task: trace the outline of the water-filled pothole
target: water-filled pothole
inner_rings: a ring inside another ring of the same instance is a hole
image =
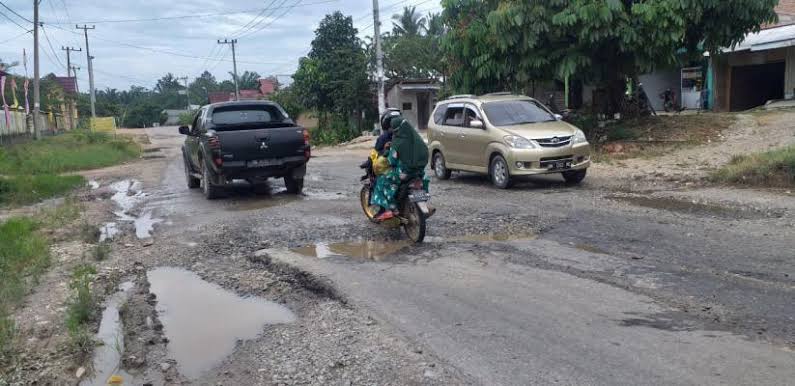
[[[121,306],[126,302],[129,292],[135,285],[131,282],[126,282],[119,286],[120,291],[112,295],[107,301],[96,337],[101,343],[95,350],[93,361],[93,376],[85,379],[80,384],[81,386],[100,385],[106,385],[112,376],[118,375],[127,380],[133,379],[128,374],[120,370],[122,353],[124,352],[124,336],[119,311]]]
[[[191,379],[195,379],[221,362],[224,358],[233,353],[238,340],[248,340],[256,338],[266,324],[279,324],[294,322],[297,318],[288,308],[276,303],[253,297],[241,297],[216,285],[203,280],[193,272],[175,268],[159,268],[148,272],[147,276],[150,283],[150,291],[156,295],[158,316],[163,325],[165,335],[169,340],[168,349],[170,358],[176,360],[180,373]]]
[[[396,253],[412,244],[408,241],[400,242],[374,241],[359,241],[357,242],[327,243],[319,243],[312,245],[293,249],[292,251],[306,256],[319,258],[323,259],[333,257],[348,257],[356,259],[362,259],[380,261],[389,256]]]

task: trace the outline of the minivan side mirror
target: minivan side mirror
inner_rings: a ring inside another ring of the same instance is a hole
[[[558,121],[559,121],[563,120],[563,116],[560,114],[554,114],[555,119]]]
[[[185,135],[190,135],[191,132],[190,127],[186,126],[180,126],[179,129],[178,128],[180,134]]]
[[[474,120],[471,120],[469,125],[471,128],[482,129],[484,128],[484,122],[480,120],[476,119],[472,119]]]

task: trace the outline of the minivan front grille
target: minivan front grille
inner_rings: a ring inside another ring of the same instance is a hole
[[[572,137],[570,136],[564,136],[560,137],[556,137],[536,139],[535,141],[542,147],[560,147],[565,146],[570,144]]]

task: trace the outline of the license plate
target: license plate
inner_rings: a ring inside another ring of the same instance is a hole
[[[550,169],[555,170],[568,169],[572,167],[572,162],[570,161],[560,161],[553,164],[550,164]]]
[[[251,168],[255,168],[269,166],[274,164],[273,160],[269,160],[265,159],[266,160],[252,160],[247,162],[247,167]]]
[[[409,199],[413,202],[425,202],[429,201],[431,197],[430,193],[423,191],[414,191],[410,194],[409,195]]]

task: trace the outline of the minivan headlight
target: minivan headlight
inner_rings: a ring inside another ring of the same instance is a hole
[[[521,149],[535,149],[536,145],[530,140],[520,136],[510,135],[504,137],[505,142],[512,148]]]
[[[572,144],[588,143],[585,133],[582,130],[578,129],[577,129],[572,139]]]

